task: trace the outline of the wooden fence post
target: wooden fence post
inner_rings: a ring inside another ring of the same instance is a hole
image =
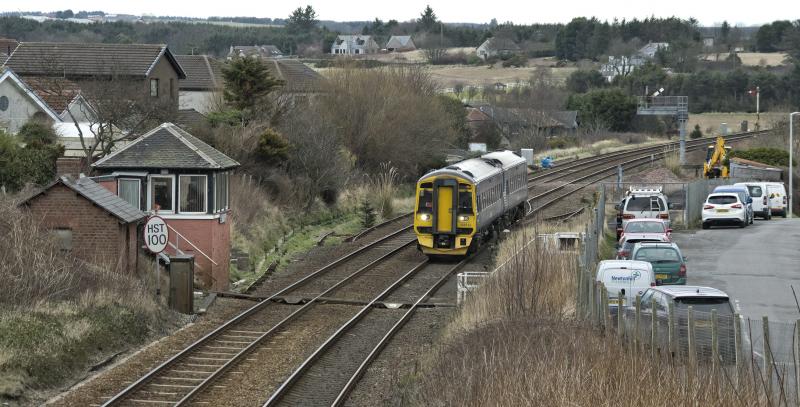
[[[691,371],[694,371],[696,364],[695,337],[695,324],[693,312],[693,306],[689,305],[687,311],[688,316],[687,319],[687,324],[688,360]]]
[[[624,315],[624,297],[620,290],[617,299],[617,334],[621,341],[624,340],[624,319],[623,321]]]
[[[680,351],[676,349],[675,342],[675,310],[674,305],[671,301],[668,306],[668,345],[669,355],[671,359],[676,362],[679,360]]]
[[[736,386],[737,388],[741,380],[742,373],[744,370],[744,360],[742,352],[742,318],[737,314],[733,314],[733,341],[734,355],[736,363],[736,374],[734,378]]]
[[[607,288],[603,285],[602,289],[603,309],[602,308],[603,314],[603,324],[605,332],[610,332],[611,328],[611,324],[609,308],[608,296],[608,292]]]
[[[593,280],[587,280],[589,289],[588,293],[589,305],[588,316],[591,323],[594,323],[594,314],[596,307],[594,295],[596,285],[596,281],[592,279]],[[588,270],[587,272],[587,279],[588,277]]]
[[[711,315],[711,321],[712,327],[711,333],[712,349],[712,370],[713,374],[716,374],[719,363],[719,336],[718,329],[717,310],[712,308]]]
[[[635,311],[634,334],[634,343],[637,350],[640,350],[641,344],[641,296],[637,294],[635,298]]]
[[[658,331],[657,326],[658,322],[656,304],[656,298],[651,298],[651,323],[650,342],[651,352],[652,356],[656,356],[657,352],[657,337]]]
[[[763,344],[764,364],[765,380],[767,388],[766,389],[767,395],[772,399],[773,363],[773,359],[771,350],[769,328],[769,321],[767,316],[762,316],[763,332]]]

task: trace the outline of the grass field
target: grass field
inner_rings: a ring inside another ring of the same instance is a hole
[[[783,65],[788,55],[784,53],[768,53],[746,52],[742,52],[737,54],[742,61],[742,64],[746,66],[778,66]],[[719,54],[706,54],[705,59],[709,61],[724,60],[728,57],[728,53],[721,53]]]
[[[744,113],[739,112],[735,113],[714,113],[690,114],[687,126],[687,134],[693,130],[695,125],[699,124],[702,131],[707,136],[720,134],[720,127],[721,123],[727,123],[729,133],[739,132],[741,122],[747,119],[750,130],[755,129],[756,117],[756,113]],[[770,128],[775,121],[781,118],[787,117],[786,113],[768,112],[760,114],[760,121],[761,129],[765,129]]]
[[[429,67],[432,77],[440,83],[443,87],[448,88],[458,84],[478,86],[500,82],[506,84],[518,82],[528,81],[534,73],[541,69],[548,70],[554,80],[560,83],[564,83],[569,75],[578,68],[568,67],[559,68],[538,66],[518,68],[510,68],[479,66],[470,66],[456,65],[450,66],[446,65],[444,66],[433,66]]]

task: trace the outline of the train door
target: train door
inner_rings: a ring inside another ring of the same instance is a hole
[[[453,179],[439,179],[434,182],[434,206],[433,211],[435,215],[434,224],[434,244],[436,248],[454,248],[456,232],[456,215],[458,191],[458,182]]]

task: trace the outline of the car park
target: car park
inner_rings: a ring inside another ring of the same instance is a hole
[[[747,224],[753,224],[754,220],[754,213],[752,204],[753,200],[749,192],[748,188],[739,186],[727,185],[718,186],[711,192],[716,193],[721,193],[726,192],[735,193],[739,195],[740,201],[743,205],[745,209],[746,216],[746,220]]]
[[[712,353],[712,311],[716,311],[718,347],[723,362],[730,363],[735,362],[735,331],[733,327],[736,316],[729,296],[724,292],[715,288],[699,286],[660,286],[647,289],[641,297],[640,304],[641,317],[648,322],[654,313],[658,322],[658,332],[667,333],[670,308],[674,309],[675,327],[678,345],[684,353],[688,348],[688,311],[691,306],[694,323],[695,348],[699,358],[709,358]],[[659,347],[665,348],[667,344],[666,335],[659,334],[658,339]],[[650,324],[643,324],[642,328],[644,337],[650,337]],[[631,325],[626,321],[627,327]]]
[[[670,224],[669,205],[666,196],[660,188],[641,188],[631,187],[624,198],[617,207],[618,211],[617,239],[629,220],[646,218],[655,219],[660,219],[666,223],[668,228]]]
[[[740,195],[736,193],[712,193],[707,198],[702,211],[702,228],[707,229],[713,225],[737,225],[742,228],[746,227],[748,223],[748,216],[746,206],[741,200]]]
[[[771,214],[786,218],[788,213],[788,207],[786,190],[783,183],[775,182],[767,182],[767,193],[769,198]]]
[[[753,215],[767,220],[771,219],[770,201],[768,194],[768,182],[743,182],[734,184],[734,186],[747,188],[752,199],[752,203]]]
[[[645,290],[656,285],[655,277],[652,266],[649,262],[625,260],[604,260],[598,264],[596,276],[596,280],[604,285],[608,293],[609,305],[616,307],[621,294],[624,306],[632,304],[635,297],[643,294]]]
[[[650,263],[653,267],[657,285],[662,285],[673,284],[682,285],[686,284],[686,274],[687,270],[686,263],[687,259],[682,254],[676,243],[664,243],[642,242],[634,245],[630,258],[637,261],[645,261]]]

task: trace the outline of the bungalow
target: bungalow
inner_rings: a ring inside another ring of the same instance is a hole
[[[331,54],[340,55],[356,55],[377,53],[379,51],[379,47],[371,35],[339,35],[332,45],[331,50]]]
[[[179,80],[179,110],[193,109],[201,113],[206,114],[213,110],[219,102],[224,88],[223,65],[215,59],[206,55],[176,55],[175,57],[186,74],[184,79]]]
[[[508,56],[521,51],[521,49],[512,39],[492,37],[484,41],[476,50],[477,56],[485,60],[496,56]]]
[[[283,84],[278,92],[281,96],[289,98],[291,103],[297,103],[303,101],[310,101],[320,94],[325,92],[325,78],[320,74],[299,60],[292,58],[288,58],[276,59],[272,58],[263,60],[272,76],[283,81]]]
[[[385,48],[390,52],[403,52],[412,51],[417,49],[411,37],[412,36],[398,36],[394,35],[396,36],[391,36],[387,43]]]
[[[167,254],[190,254],[195,256],[195,275],[201,285],[219,290],[228,289],[230,248],[230,223],[229,180],[233,169],[239,166],[237,162],[172,123],[164,123],[111,154],[92,164],[99,176],[95,178],[97,182],[139,210],[154,211],[166,221],[171,235]]]

